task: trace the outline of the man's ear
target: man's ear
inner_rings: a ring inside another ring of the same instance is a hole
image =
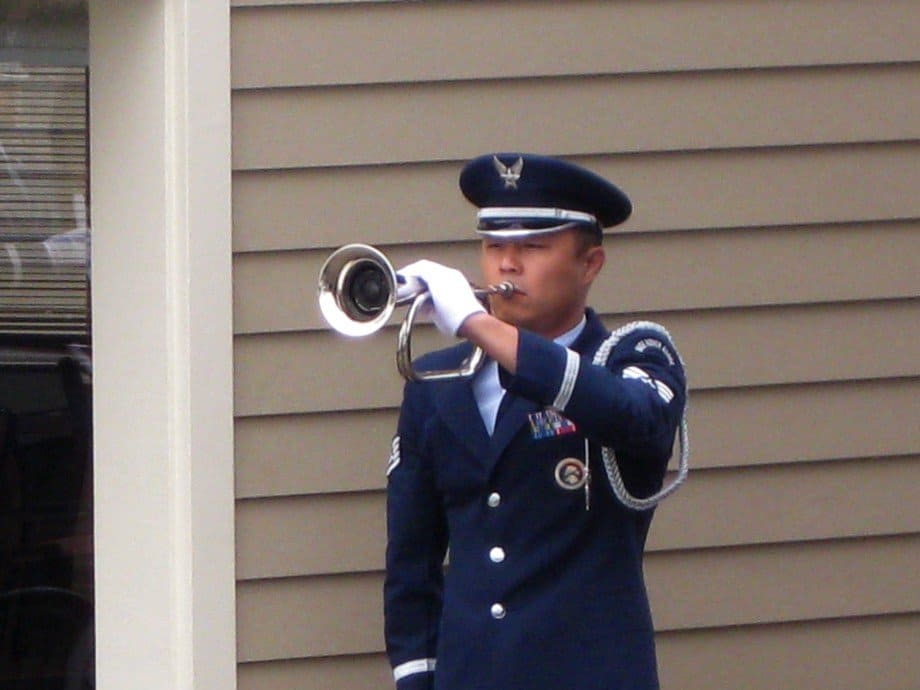
[[[590,284],[597,276],[605,264],[606,256],[603,246],[591,246],[585,253],[584,259],[585,263],[585,276],[586,284]]]

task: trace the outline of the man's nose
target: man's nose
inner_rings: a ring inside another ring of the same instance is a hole
[[[517,248],[512,242],[503,247],[501,257],[500,269],[504,272],[509,272],[514,273],[519,272],[521,267],[519,254]]]

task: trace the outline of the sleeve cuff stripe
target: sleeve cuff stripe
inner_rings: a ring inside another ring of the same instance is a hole
[[[578,354],[568,348],[566,351],[566,364],[562,382],[556,397],[552,405],[553,408],[560,411],[564,411],[569,402],[574,389],[580,366],[580,358]]]
[[[430,658],[426,659],[417,659],[409,661],[394,667],[393,671],[394,681],[398,681],[403,678],[414,674],[434,671],[436,666],[436,659]]]

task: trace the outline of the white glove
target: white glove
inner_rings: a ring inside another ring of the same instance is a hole
[[[428,260],[423,260],[410,264],[397,272],[411,284],[413,278],[419,280],[426,285],[431,297],[431,316],[439,331],[447,335],[456,335],[463,322],[471,315],[486,311],[483,305],[476,297],[471,286],[463,274],[459,271]]]
[[[422,291],[426,291],[426,286],[417,276],[411,275],[406,275],[402,270],[397,273],[397,286],[396,299],[401,303],[407,298],[415,296]]]

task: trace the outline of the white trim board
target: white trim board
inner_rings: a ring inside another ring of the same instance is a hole
[[[97,686],[98,690],[231,689],[236,685],[233,508],[229,5],[219,0],[123,2],[119,0],[90,0],[90,147],[93,287],[94,443]]]

